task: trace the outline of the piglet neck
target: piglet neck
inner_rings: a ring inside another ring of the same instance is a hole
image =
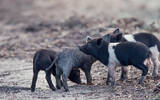
[[[96,56],[98,57],[95,57],[105,65],[107,66],[108,64],[109,53],[108,52],[108,45],[110,45],[106,43],[103,45],[102,46],[98,51],[98,54]]]
[[[94,57],[92,56],[90,57],[91,61],[92,62],[94,62],[98,60]]]

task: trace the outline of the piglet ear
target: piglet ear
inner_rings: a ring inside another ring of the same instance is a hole
[[[97,40],[97,46],[101,46],[102,44],[103,40],[104,39],[100,38],[98,39]]]
[[[120,32],[119,28],[118,28],[114,30],[113,34],[119,34]]]
[[[88,36],[86,38],[86,43],[92,40],[92,37]]]
[[[120,33],[116,35],[116,38],[119,42],[122,38],[122,33]]]
[[[110,42],[111,35],[109,34],[107,34],[103,36],[103,40],[106,42]]]

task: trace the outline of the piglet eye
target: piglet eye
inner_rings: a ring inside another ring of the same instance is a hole
[[[87,44],[89,47],[93,45],[90,43]]]

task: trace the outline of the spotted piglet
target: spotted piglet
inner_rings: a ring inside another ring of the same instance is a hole
[[[111,86],[114,86],[115,82],[115,70],[116,66],[120,66],[125,67],[128,65],[132,65],[141,70],[142,72],[141,78],[140,78],[138,83],[141,84],[143,81],[148,72],[148,67],[144,64],[146,60],[148,60],[151,55],[151,53],[148,47],[145,45],[139,42],[125,42],[119,43],[121,42],[114,43],[110,43],[110,35],[109,35],[107,36],[106,36],[105,40],[102,38],[95,39],[87,38],[87,42],[85,45],[81,46],[79,46],[79,49],[83,52],[94,57],[104,64],[104,65],[108,66],[108,76],[106,81],[106,85],[110,84],[109,83],[110,80],[111,82]],[[109,79],[111,78],[112,80]]]
[[[154,77],[158,75],[158,69],[160,65],[159,59],[157,58],[159,58],[160,50],[160,42],[156,36],[150,33],[140,32],[142,33],[131,34],[123,35],[120,31],[119,29],[116,29],[111,36],[110,42],[114,43],[115,42],[128,42],[126,41],[134,42],[138,42],[136,41],[143,43],[147,46],[148,46],[152,54],[151,59],[153,63],[154,67],[152,74],[153,77],[154,75]],[[109,35],[107,33],[104,37],[105,40],[105,36]]]

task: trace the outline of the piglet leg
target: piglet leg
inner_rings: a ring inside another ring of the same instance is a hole
[[[111,81],[111,86],[112,88],[115,84],[115,66],[109,66],[108,72],[109,76],[112,80]]]
[[[50,88],[54,91],[56,90],[51,80],[51,72],[50,71],[46,71],[46,79],[48,83]]]
[[[35,90],[37,80],[38,76],[39,70],[37,70],[35,71],[34,69],[33,74],[32,83],[31,88],[31,92],[34,92]]]
[[[138,83],[141,84],[142,84],[143,81],[148,72],[148,67],[143,64],[136,66],[138,69],[142,70],[142,73],[141,78],[140,78]]]
[[[86,67],[81,69],[84,71],[87,81],[87,85],[95,85],[92,83],[92,79],[90,71],[91,71],[91,66],[84,66]]]
[[[123,81],[126,79],[128,79],[128,70],[127,66],[122,66],[121,70],[122,69],[120,80]]]

